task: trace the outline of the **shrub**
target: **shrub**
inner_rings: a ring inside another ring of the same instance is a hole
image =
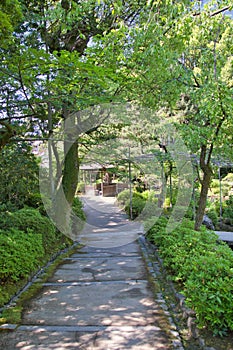
[[[233,186],[233,173],[228,173],[222,180],[223,183],[226,183],[224,182],[228,183],[229,186]]]
[[[145,205],[143,209],[143,220],[146,220],[152,217],[156,216],[158,218],[160,216],[161,212],[161,208],[158,207],[158,200],[156,201],[157,200],[150,201],[152,200],[149,200],[145,202]]]
[[[51,221],[46,217],[41,215],[39,211],[35,209],[31,208],[23,208],[15,212],[6,212],[5,214],[1,214],[0,218],[0,222],[1,228],[9,229],[12,227],[21,231],[28,232],[38,235],[42,235],[43,245],[45,252],[50,252],[54,244],[57,240],[55,227]]]
[[[140,215],[140,214],[143,210],[145,206],[146,202],[146,200],[141,196],[137,193],[133,193],[132,202],[132,219],[134,219]],[[130,204],[128,200],[125,206],[125,210],[126,212],[130,217]]]
[[[0,166],[1,170],[0,175],[0,204],[7,203],[11,209],[12,205],[16,209],[22,208],[26,202],[30,200],[32,193],[39,192],[39,185],[38,176],[39,172],[38,161],[35,156],[31,151],[31,148],[25,143],[17,143],[6,146],[2,151],[0,159]],[[17,167],[14,165],[17,158]]]
[[[71,220],[71,224],[73,233],[78,234],[82,229],[84,225],[86,218],[85,214],[83,210],[83,205],[81,201],[78,197],[75,197],[73,201],[72,207]]]
[[[84,193],[85,191],[85,183],[83,182],[79,182],[77,186],[77,193]]]
[[[46,210],[44,204],[45,202],[47,208],[51,207],[51,200],[43,195],[37,192],[33,193],[31,193],[28,197],[28,198],[25,202],[25,207],[28,207],[38,209],[40,213],[44,216],[46,216]],[[43,201],[42,199],[43,197]]]
[[[228,200],[226,200],[223,212],[223,218],[225,219],[229,219],[229,221],[232,225],[233,223],[233,196],[230,196]]]
[[[152,215],[152,217],[145,221],[144,226],[145,231],[147,236],[146,236],[148,240],[149,240],[153,243],[156,244],[155,237],[156,237],[160,234],[165,234],[166,227],[168,222],[168,220],[166,217],[162,216],[158,219],[155,215],[154,218]]]
[[[132,209],[133,219],[134,219],[143,212],[143,214],[144,218],[148,218],[161,211],[158,207],[158,199],[156,196],[154,191],[151,191],[147,190],[143,192],[138,192],[134,190],[132,193]],[[119,203],[123,206],[127,214],[130,216],[130,191],[131,190],[127,189],[118,194],[117,199]]]
[[[210,209],[207,213],[208,216],[212,221],[215,227],[216,227],[216,226],[218,222],[218,217],[217,213],[214,209]]]
[[[16,281],[22,278],[27,277],[40,266],[40,262],[44,255],[44,251],[41,234],[36,235],[30,231],[26,233],[22,231],[15,229],[11,229],[7,230],[0,230],[0,282],[12,281]]]
[[[181,225],[171,233],[166,233],[166,219],[160,218],[148,232],[147,238],[158,245],[160,254],[174,281],[179,282],[186,297],[187,305],[191,307],[196,313],[197,321],[200,326],[209,326],[215,334],[222,334],[227,330],[233,330],[233,298],[232,300],[233,286],[232,282],[233,274],[233,255],[231,249],[224,243],[218,241],[218,236],[212,232],[207,230],[203,225],[198,232],[193,230],[193,223],[185,218]]]
[[[118,194],[117,199],[117,200],[120,204],[124,206],[129,199],[130,197],[130,190],[128,189],[126,189],[124,190]]]
[[[82,220],[85,221],[86,217],[84,212],[83,209],[83,204],[79,198],[77,197],[75,197],[73,201],[72,208],[73,213]]]

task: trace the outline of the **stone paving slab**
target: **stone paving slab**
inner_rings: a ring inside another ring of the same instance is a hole
[[[163,308],[161,303],[157,301],[159,288],[151,285],[148,281],[148,274],[137,239],[140,232],[139,222],[134,225],[124,225],[124,232],[121,225],[115,229],[100,229],[96,227],[91,231],[83,232],[88,244],[79,249],[69,258],[64,259],[54,274],[42,287],[41,291],[24,305],[21,324],[17,325],[7,325],[0,327],[0,350],[123,350],[127,349],[136,350],[164,350],[183,349],[179,336],[170,320],[170,314]],[[93,199],[91,203],[86,201],[86,206],[91,205],[93,210],[88,209],[94,224],[98,214],[96,208],[104,210],[104,203],[93,203]],[[116,223],[125,222],[125,216],[120,217],[121,213],[117,211]],[[109,213],[109,227],[114,222],[114,207],[113,212]],[[100,225],[102,221],[102,213],[96,222]],[[108,220],[106,214],[103,219]],[[111,200],[108,207],[110,209]]]
[[[75,329],[68,331],[67,328],[57,330],[46,328],[31,328],[27,329],[20,327],[17,332],[17,337],[15,337],[15,333],[1,334],[1,338],[2,350],[11,350],[15,349],[26,350],[67,350],[65,349],[74,350],[124,350],[128,349],[135,350],[149,350],[153,349],[160,350],[171,350],[172,348],[167,341],[166,333],[162,333],[159,328],[152,326],[148,326],[146,327],[118,327],[101,330],[96,329],[92,331],[84,329],[75,330]]]
[[[145,268],[141,258],[137,256],[131,257],[124,257],[124,259],[121,257],[103,257],[83,258],[81,259],[72,257],[71,259],[65,261],[62,265],[55,273],[53,277],[48,280],[53,282],[86,281],[94,281],[117,280],[136,280],[145,279]]]
[[[83,244],[91,247],[100,248],[114,248],[126,245],[138,239],[140,234],[142,234],[143,230],[141,223],[128,223],[124,225],[116,228],[109,229],[105,228],[107,229],[100,228],[86,224],[83,229],[82,232],[77,235],[77,240]]]
[[[0,349],[9,350],[72,350],[76,349],[95,350],[122,350],[126,349],[139,350],[160,349],[164,350],[183,349],[178,346],[174,346],[173,330],[168,320],[168,316],[159,303],[155,301],[155,291],[148,282],[148,275],[142,259],[139,246],[136,241],[126,246],[113,249],[97,249],[86,247],[80,249],[68,259],[64,259],[63,263],[58,268],[54,275],[44,286],[39,294],[31,299],[24,308],[22,323],[18,325],[6,325],[5,329],[12,330],[7,333],[2,326],[0,337]],[[103,281],[95,281],[94,278],[89,281],[84,280],[91,277],[88,268],[94,269],[95,273],[100,272]],[[136,281],[135,277],[144,278]],[[71,267],[75,267],[73,274]],[[121,275],[122,281],[118,279]],[[59,281],[60,276],[63,281]],[[68,281],[71,276],[72,281]]]
[[[214,232],[219,236],[219,238],[222,240],[229,243],[233,244],[233,232],[217,231]]]
[[[77,258],[81,259],[82,257],[86,258],[88,253],[88,257],[93,257],[102,258],[103,256],[107,256],[111,257],[116,256],[141,256],[140,249],[138,244],[132,244],[128,243],[128,244],[116,246],[117,247],[108,247],[108,248],[84,246],[75,253],[73,254],[71,258]]]
[[[31,301],[28,309],[24,312],[23,319],[23,324],[67,325],[112,325],[119,326],[134,325],[132,326],[153,324],[156,320],[155,316],[161,313],[160,308],[154,303],[153,296],[148,287],[148,281],[141,281],[139,282],[120,283],[116,282],[111,284],[99,283],[94,284],[90,283],[77,286],[73,285],[63,286],[56,285],[44,287],[42,293]]]

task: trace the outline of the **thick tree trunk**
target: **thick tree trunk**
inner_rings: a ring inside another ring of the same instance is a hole
[[[64,161],[62,175],[62,179],[58,185],[58,187],[54,201],[54,210],[55,220],[56,224],[60,231],[66,234],[67,236],[72,237],[71,216],[71,209],[72,205],[75,195],[78,183],[79,164],[78,151],[78,140],[76,140],[75,129],[75,120],[70,116],[66,104],[64,107],[63,113],[65,121],[64,136]]]
[[[211,168],[207,167],[209,168],[205,170],[203,177],[201,188],[200,198],[199,200],[198,207],[195,220],[195,230],[199,231],[201,224],[202,226],[203,219],[205,212],[207,200],[208,190],[210,186],[211,179],[212,173]]]
[[[78,143],[76,140],[71,146],[68,151],[65,157],[63,174],[62,183],[63,190],[67,201],[71,206],[73,202],[73,201],[76,191],[78,183],[79,161],[78,160]]]
[[[78,144],[76,140],[71,146],[66,155],[64,163],[63,176],[62,180],[56,194],[54,201],[54,220],[58,229],[69,237],[72,238],[71,210],[73,201],[75,195],[78,182],[79,163],[78,158]]]
[[[208,190],[210,186],[212,174],[212,169],[210,163],[211,155],[213,150],[213,146],[211,146],[208,153],[208,158],[207,155],[207,147],[206,145],[202,145],[201,149],[200,160],[200,166],[203,172],[203,178],[201,181],[201,190],[199,202],[195,220],[195,224],[194,228],[198,231],[199,230],[201,225],[202,225],[203,219],[205,212],[207,200],[208,192]]]

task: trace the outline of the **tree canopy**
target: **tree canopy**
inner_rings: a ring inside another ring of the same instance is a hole
[[[191,152],[197,155],[201,171],[200,180],[204,191],[196,225],[198,230],[205,205],[206,193],[209,186],[212,172],[211,160],[214,153],[232,156],[232,33],[231,0],[213,1],[142,1],[102,1],[88,0],[84,1],[72,0],[57,1],[51,0],[4,0],[0,6],[1,13],[0,34],[3,44],[0,49],[1,61],[0,69],[1,91],[0,119],[1,131],[1,150],[10,142],[32,141],[38,139],[42,141],[49,141],[50,152],[54,153],[62,182],[55,181],[63,186],[67,198],[72,202],[78,179],[77,175],[80,163],[79,145],[88,141],[90,146],[95,145],[103,135],[103,119],[86,129],[83,135],[79,134],[79,140],[71,146],[64,139],[65,162],[59,163],[56,138],[54,134],[59,125],[67,121],[72,114],[95,105],[126,102],[145,106],[161,116],[170,123],[175,123]],[[153,140],[165,146],[159,130],[152,130],[146,121],[141,121],[145,128],[140,134],[141,140]],[[72,127],[80,127],[80,119],[76,118]],[[156,116],[150,119],[150,125],[156,124]],[[132,119],[127,122],[134,126],[138,121]],[[121,125],[114,120],[116,129]]]

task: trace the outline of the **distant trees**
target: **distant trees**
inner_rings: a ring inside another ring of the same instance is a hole
[[[177,115],[183,137],[188,145],[190,150],[198,156],[200,170],[199,179],[201,186],[200,198],[196,215],[195,226],[196,231],[200,228],[205,210],[208,191],[211,182],[212,174],[212,162],[213,156],[226,157],[232,158],[232,137],[233,123],[232,112],[233,104],[232,95],[233,91],[230,76],[233,72],[230,63],[233,59],[231,54],[233,47],[231,38],[233,34],[233,26],[232,19],[218,11],[214,12],[205,10],[196,17],[192,22],[192,29],[190,33],[190,37],[179,63],[184,73],[177,78],[183,85],[183,112]]]
[[[200,198],[196,215],[195,229],[199,230],[205,210],[207,195],[212,175],[212,157],[217,154],[221,157],[232,157],[232,134],[233,126],[232,109],[233,105],[232,94],[232,38],[233,30],[232,19],[227,12],[232,8],[230,1],[210,1],[203,6],[198,1],[188,5],[181,1],[172,8],[168,8],[167,12],[163,19],[163,25],[159,27],[162,19],[161,14],[152,14],[145,23],[146,31],[140,28],[135,36],[134,66],[138,89],[138,95],[142,103],[155,108],[163,107],[166,112],[164,118],[169,122],[175,123],[191,153],[195,154],[198,160],[198,171],[201,188]]]

